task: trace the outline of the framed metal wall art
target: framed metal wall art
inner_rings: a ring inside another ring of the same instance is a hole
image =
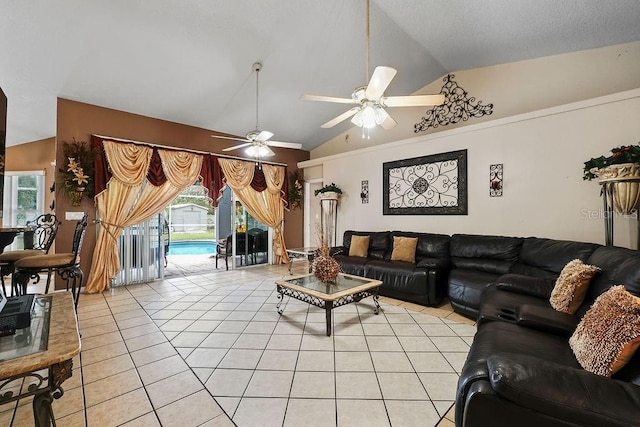
[[[467,195],[467,150],[459,150],[450,152],[397,161],[383,163],[383,215],[464,215],[468,214]]]

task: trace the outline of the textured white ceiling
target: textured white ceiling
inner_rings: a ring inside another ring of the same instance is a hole
[[[260,75],[260,128],[273,132],[275,140],[301,142],[309,150],[350,127],[349,121],[327,131],[319,126],[345,110],[344,105],[300,101],[301,94],[312,93],[348,97],[354,88],[365,83],[365,0],[13,0],[0,0],[0,85],[9,99],[7,132],[8,146],[55,136],[56,97],[66,98],[242,136],[255,127],[255,81],[250,65],[259,60],[265,65]],[[387,91],[387,95],[403,95],[412,93],[447,72],[640,40],[640,0],[561,0],[371,0],[371,67],[386,65],[398,68],[398,74]]]

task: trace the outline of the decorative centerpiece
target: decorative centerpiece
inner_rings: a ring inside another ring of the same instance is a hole
[[[335,282],[340,271],[340,265],[334,258],[330,256],[330,249],[324,236],[324,233],[321,226],[317,226],[317,231],[319,242],[318,255],[313,259],[312,269],[315,276],[322,282]]]
[[[334,183],[326,185],[321,188],[314,191],[314,196],[319,196],[324,199],[339,199],[342,194],[342,190]]]
[[[297,169],[291,172],[289,176],[288,199],[288,204],[290,209],[293,210],[298,209],[302,207],[302,202],[304,194],[304,175],[302,169]]]
[[[58,188],[65,197],[71,202],[72,206],[80,206],[83,196],[93,198],[94,194],[94,157],[93,153],[90,149],[88,143],[83,141],[79,142],[74,139],[71,143],[67,142],[63,142],[63,151],[66,161],[65,168],[59,168],[59,183]]]
[[[611,183],[612,187],[613,205],[615,211],[622,214],[628,215],[638,208],[640,201],[640,145],[633,145],[631,146],[623,146],[611,149],[612,155],[607,157],[603,156],[597,158],[593,158],[584,163],[584,169],[583,180],[589,180],[598,178],[601,185]]]

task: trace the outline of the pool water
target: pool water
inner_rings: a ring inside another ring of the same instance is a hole
[[[187,241],[174,241],[170,242],[168,255],[194,255],[215,254],[215,240],[189,240]]]

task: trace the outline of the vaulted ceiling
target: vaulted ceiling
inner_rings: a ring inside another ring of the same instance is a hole
[[[320,125],[345,110],[344,106],[299,100],[306,93],[348,97],[354,88],[365,83],[365,0],[0,0],[0,85],[9,99],[7,133],[8,146],[55,136],[56,98],[60,97],[242,136],[255,127],[255,82],[251,65],[258,60],[264,64],[260,76],[260,128],[275,133],[274,140],[300,142],[308,151],[351,126],[349,120],[332,129],[320,129]],[[371,0],[371,68],[384,64],[398,69],[398,74],[387,91],[387,95],[408,95],[448,72],[640,40],[640,0],[561,0]]]

